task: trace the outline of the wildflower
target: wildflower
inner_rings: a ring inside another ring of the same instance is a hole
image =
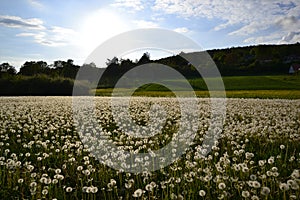
[[[299,178],[300,176],[299,170],[294,170],[291,175],[292,178],[295,179]]]
[[[297,196],[295,195],[291,195],[290,194],[289,199],[297,199]]]
[[[177,195],[173,193],[171,193],[170,198],[172,200],[177,199]]]
[[[47,195],[48,194],[48,190],[47,189],[43,189],[42,191],[42,195]]]
[[[268,176],[272,176],[274,174],[270,171],[267,171],[266,174]]]
[[[44,183],[48,185],[49,184],[51,184],[52,180],[51,182],[51,178],[46,178],[44,181]]]
[[[130,188],[132,187],[132,183],[125,183],[125,188],[129,189]]]
[[[150,184],[153,188],[157,186],[155,182],[151,181],[153,182],[150,182]]]
[[[219,182],[218,188],[222,190],[226,188],[226,184],[222,182],[220,184]]]
[[[255,195],[254,194],[251,198],[251,200],[259,200],[259,197]]]
[[[261,186],[261,184],[257,181],[253,181],[253,187],[256,188],[260,188]]]
[[[152,192],[153,191],[153,187],[149,184],[147,184],[145,188],[147,191],[151,191]]]
[[[204,190],[200,190],[199,193],[200,196],[203,197],[207,194],[206,193]]]
[[[251,180],[256,180],[257,178],[258,177],[254,174],[251,174],[250,177]]]
[[[288,191],[287,190],[289,189],[289,185],[285,183],[280,183],[279,186],[280,190]]]
[[[242,172],[246,173],[247,172],[249,171],[249,168],[247,167],[242,167]]]
[[[70,193],[71,191],[72,193],[73,188],[71,187],[67,187],[66,190],[66,192]]]
[[[269,187],[262,187],[261,192],[261,194],[266,196],[267,195],[271,192],[270,191]]]
[[[90,172],[87,168],[86,170],[83,170],[82,173],[87,176],[91,175],[90,174]]]
[[[291,179],[287,181],[287,183],[290,187],[290,188],[294,190],[298,190],[299,188],[299,186],[297,182],[293,180],[292,181]]]
[[[277,172],[273,172],[273,176],[276,177],[280,176],[278,175],[280,174],[276,171]]]
[[[97,193],[98,192],[98,188],[94,186],[91,187],[91,192],[93,193]]]
[[[142,195],[144,191],[141,189],[137,189],[132,196],[137,198],[142,196]]]
[[[295,156],[292,156],[289,158],[289,162],[291,162],[295,160]]]
[[[250,194],[249,191],[242,191],[242,197],[247,198],[251,195]]]
[[[87,186],[83,186],[82,190],[84,193],[88,193],[87,192],[88,187]]]
[[[274,162],[274,157],[272,155],[268,160],[269,165],[270,164],[273,164]]]
[[[30,187],[36,187],[37,185],[37,183],[35,182],[31,182],[30,185]]]
[[[265,166],[263,165],[267,162],[264,160],[259,160],[258,164],[259,162],[259,166],[262,166],[260,167]]]
[[[18,183],[20,183],[20,184],[24,182],[24,179],[20,178],[19,180],[18,178]]]

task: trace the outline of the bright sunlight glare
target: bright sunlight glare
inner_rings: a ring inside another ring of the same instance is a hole
[[[80,30],[80,34],[79,43],[82,49],[83,54],[86,55],[90,54],[95,48],[108,39],[116,35],[126,31],[130,30],[130,27],[126,18],[126,17],[118,15],[117,13],[112,11],[108,9],[101,9],[91,13],[83,19],[82,26]]]

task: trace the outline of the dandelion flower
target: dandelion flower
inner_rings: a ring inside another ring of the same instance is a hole
[[[247,198],[251,195],[250,194],[249,191],[242,191],[242,197]]]
[[[289,189],[289,185],[285,183],[280,183],[279,186],[280,190],[288,191],[287,190]]]
[[[48,194],[48,190],[47,189],[43,189],[42,191],[42,195],[47,195]]]
[[[152,193],[153,189],[152,185],[148,184],[147,184],[145,188],[147,191],[151,191]]]
[[[256,188],[260,188],[261,186],[261,184],[257,181],[253,181],[253,187]]]
[[[93,193],[97,193],[98,192],[98,188],[94,186],[91,187],[91,192]]]
[[[259,200],[259,197],[255,195],[254,194],[251,198],[251,200]]]
[[[20,183],[20,184],[24,182],[24,179],[20,178],[19,180],[18,178],[18,183]]]
[[[132,196],[136,198],[141,197],[144,191],[141,189],[137,189]]]
[[[261,194],[266,196],[267,195],[271,192],[270,191],[269,187],[262,187],[261,192]]]
[[[204,190],[200,190],[199,193],[200,196],[203,197],[207,194],[206,193]]]
[[[72,192],[73,188],[72,190],[72,187],[67,187],[66,190],[66,192],[69,192],[67,193]]]
[[[219,183],[218,188],[222,190],[226,188],[226,184],[222,182],[223,183]]]

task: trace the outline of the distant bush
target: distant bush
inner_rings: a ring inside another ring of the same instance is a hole
[[[0,95],[7,95],[5,96],[14,95],[41,95],[45,96],[52,95],[56,95],[60,96],[65,95],[72,95],[74,83],[74,80],[72,79],[60,77],[52,78],[46,75],[25,76],[17,75],[18,76],[6,77],[2,77],[0,80]],[[89,90],[87,84],[82,83],[76,83],[76,87],[80,89],[80,94],[85,95],[83,94],[88,94]]]

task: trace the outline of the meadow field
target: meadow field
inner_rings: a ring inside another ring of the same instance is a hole
[[[204,157],[202,153],[202,144],[207,131],[210,118],[210,98],[198,98],[199,110],[188,110],[191,114],[196,112],[200,114],[198,131],[188,150],[175,162],[156,171],[146,171],[139,173],[131,173],[111,168],[99,162],[83,143],[79,134],[73,122],[72,97],[0,97],[0,107],[0,199],[252,199],[300,199],[300,100],[266,99],[227,99],[226,119],[219,140],[213,144],[212,151]],[[149,119],[148,113],[150,105],[157,104],[165,107],[167,115],[167,120],[161,133],[149,138],[141,139],[133,138],[116,125],[112,116],[109,97],[95,97],[97,122],[103,126],[101,133],[110,138],[118,148],[136,153],[158,149],[169,143],[178,128],[178,120],[180,116],[177,98],[169,98],[132,97],[130,107],[131,116],[139,125],[145,125]],[[91,133],[95,130],[90,128]]]
[[[300,76],[292,75],[271,75],[267,76],[228,76],[222,77],[224,84],[226,92],[226,96],[229,98],[250,98],[273,99],[300,99]],[[133,95],[136,96],[164,97],[175,97],[174,93],[167,88],[161,85],[153,84],[148,84],[141,87],[137,89]],[[188,80],[195,91],[195,94],[199,97],[210,97],[206,84],[204,80],[200,78],[190,79]],[[163,82],[167,85],[175,86],[176,90],[180,92],[184,97],[185,92],[181,85],[184,80],[166,80]],[[114,88],[101,88],[91,91],[97,96],[111,96]],[[125,88],[119,88],[115,91],[125,91]],[[213,79],[212,77],[207,79]]]

